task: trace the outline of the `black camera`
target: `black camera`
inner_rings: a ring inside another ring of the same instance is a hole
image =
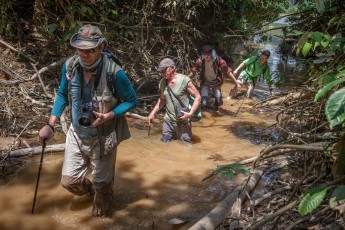
[[[176,108],[175,109],[175,113],[177,118],[179,118],[183,116],[185,114],[181,112],[183,111],[186,112],[188,112],[190,111],[189,108],[185,107],[178,107]]]
[[[89,126],[94,122],[95,118],[93,111],[99,112],[99,106],[97,102],[91,102],[93,101],[86,103],[81,106],[82,112],[82,114],[79,120],[79,123],[80,125],[88,127]]]

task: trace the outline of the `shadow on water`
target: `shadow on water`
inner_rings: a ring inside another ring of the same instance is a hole
[[[237,137],[245,139],[250,141],[255,144],[276,142],[277,141],[279,136],[278,132],[270,130],[267,129],[267,123],[262,122],[258,123],[252,122],[243,121],[245,122],[240,121],[237,121],[225,128],[230,132],[236,135]]]

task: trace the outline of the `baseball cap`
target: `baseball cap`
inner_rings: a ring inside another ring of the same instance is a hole
[[[203,47],[201,51],[201,54],[204,55],[211,55],[212,53],[213,47],[210,45],[207,45],[203,46]]]
[[[157,69],[158,72],[160,72],[169,67],[174,66],[175,66],[175,64],[173,60],[169,58],[164,58],[159,64],[158,68]]]

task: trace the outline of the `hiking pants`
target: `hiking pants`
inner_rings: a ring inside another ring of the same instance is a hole
[[[209,97],[209,89],[211,88],[213,92],[213,94],[215,98],[215,104],[216,106],[220,106],[223,104],[222,99],[221,88],[219,85],[213,86],[211,86],[207,84],[202,84],[201,87],[201,93],[202,101],[201,106],[206,108]]]
[[[192,143],[192,141],[191,122],[187,121],[188,122],[169,122],[164,120],[163,127],[163,134],[161,140],[163,142],[169,142],[175,140],[180,140],[184,142],[191,143]]]
[[[111,149],[101,152],[101,150],[98,138],[79,138],[72,125],[71,125],[67,134],[66,141],[66,145],[62,173],[61,183],[64,188],[76,195],[83,195],[91,191],[92,187],[92,183],[86,177],[88,169],[92,169],[92,174],[94,185],[106,185],[112,182],[115,174],[115,163],[117,150],[116,146],[111,146]]]

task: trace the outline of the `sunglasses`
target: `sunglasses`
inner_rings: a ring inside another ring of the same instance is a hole
[[[97,46],[96,48],[88,49],[77,49],[78,51],[78,53],[91,54],[96,52],[98,48]]]

